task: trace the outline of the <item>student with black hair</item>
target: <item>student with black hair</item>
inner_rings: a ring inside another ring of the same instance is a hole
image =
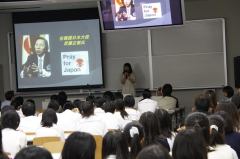
[[[194,105],[192,109],[193,112],[201,112],[207,114],[208,114],[212,111],[210,110],[211,102],[208,96],[204,94],[201,94],[199,95],[195,98]]]
[[[60,107],[60,109],[62,109],[64,105],[68,98],[67,93],[64,91],[60,91],[57,96],[58,96],[58,100]]]
[[[95,109],[94,110],[94,114],[99,115],[103,115],[104,113],[103,107],[102,109],[104,103],[106,102],[104,98],[102,97],[97,97],[94,99],[94,103]]]
[[[53,159],[53,158],[50,152],[47,150],[43,148],[34,146],[31,146],[24,148],[18,152],[14,159]]]
[[[101,120],[101,117],[94,115],[94,104],[91,102],[86,101],[86,102],[83,103],[82,112],[82,117],[77,124],[76,129],[81,132],[85,132],[89,133],[93,135],[99,135],[104,136],[106,134],[107,130],[105,123]]]
[[[6,106],[1,109],[1,115],[2,117],[4,113],[10,110],[15,111],[16,111],[14,107],[9,105],[10,106]]]
[[[96,143],[92,135],[82,132],[74,132],[66,139],[61,155],[61,159],[95,159],[95,155]]]
[[[207,90],[207,92],[206,90],[204,94],[208,97],[210,101],[210,105],[211,113],[214,113],[217,106],[217,99],[215,91],[211,90]]]
[[[57,114],[60,106],[57,100],[53,99],[51,99],[48,104],[48,108],[53,109]]]
[[[5,100],[1,102],[1,109],[6,106],[12,105],[11,104],[11,102],[14,97],[15,93],[14,95],[14,91],[10,90],[10,91],[5,92]]]
[[[240,131],[240,118],[236,105],[231,102],[221,102],[217,105],[216,112],[220,111],[224,111],[228,113],[232,119],[234,131]]]
[[[209,122],[208,118],[206,114],[201,112],[195,112],[188,114],[185,120],[185,128],[188,129],[194,129],[200,133],[204,138],[205,139],[205,143],[206,143],[208,147],[209,145],[210,135],[209,128],[210,130]]]
[[[136,159],[172,159],[172,158],[166,150],[162,146],[158,145],[151,145],[146,147],[141,151],[140,152],[139,154],[138,154]]]
[[[2,139],[3,149],[5,152],[10,154],[10,157],[14,157],[19,150],[27,146],[27,140],[26,136],[23,132],[15,130],[18,128],[20,122],[20,118],[18,114],[15,110],[8,110],[10,111],[6,111],[1,118],[2,134]]]
[[[157,99],[158,107],[163,109],[170,110],[168,109],[173,109],[177,107],[178,107],[178,99],[176,97],[172,96],[172,85],[170,84],[164,84],[161,90],[162,94],[163,95],[158,98]]]
[[[144,137],[144,129],[142,125],[138,122],[135,121],[135,122],[128,123],[125,127],[123,132],[127,140],[130,153],[130,159],[135,159],[138,153],[141,151],[142,147],[142,143],[141,143]]]
[[[115,100],[118,99],[122,99],[122,101],[124,97],[122,93],[123,92],[115,92],[114,95]]]
[[[200,133],[193,129],[188,129],[178,133],[175,139],[172,152],[172,155],[174,159],[208,159],[207,152],[207,146],[203,137]]]
[[[59,137],[63,141],[65,140],[64,135],[64,134],[63,130],[59,128],[56,124],[57,124],[58,120],[56,113],[53,109],[48,109],[43,112],[41,123],[41,127],[36,130],[36,137]]]
[[[234,94],[234,89],[230,86],[225,86],[222,90],[224,96],[223,103],[224,101],[227,102],[231,102],[231,100]]]
[[[211,115],[209,116],[210,130],[210,145],[213,149],[212,151],[208,153],[208,158],[211,159],[238,159],[236,152],[228,145],[225,144],[224,139],[224,120],[221,116],[217,115]]]
[[[24,116],[25,117],[22,117],[20,122],[19,129],[20,130],[22,130],[24,132],[36,132],[36,131],[40,126],[40,121],[41,119],[39,117],[35,116],[36,111],[36,107],[35,106],[32,102],[27,101],[23,103],[22,108],[22,112]]]
[[[63,111],[62,113],[58,113],[58,124],[57,122],[58,127],[65,131],[76,131],[76,124],[81,118],[81,114],[77,112],[74,112],[75,107],[76,108],[72,102],[70,101],[66,101],[64,105],[63,106]]]
[[[135,104],[135,100],[133,96],[132,95],[128,95],[124,97],[125,110],[128,114],[128,118],[132,121],[138,121],[140,117],[140,112],[138,110],[134,109]]]
[[[165,137],[161,135],[159,126],[157,117],[156,116],[153,112],[146,112],[142,114],[140,118],[139,123],[143,126],[144,130],[144,136],[143,145],[144,147],[153,144],[159,144],[163,146],[168,151],[170,151],[170,148],[168,143],[166,137]]]
[[[90,95],[86,97],[86,101],[93,102],[94,102],[95,97],[93,96],[95,95]]]
[[[24,101],[24,100],[22,96],[16,96],[18,97],[14,97],[11,102],[11,106],[14,106],[15,110],[19,110],[21,107]]]
[[[168,143],[170,147],[170,150],[172,150],[173,144],[175,137],[176,134],[172,131],[172,121],[171,117],[167,111],[163,109],[157,109],[155,112],[156,118],[157,116],[160,131],[161,135],[165,137],[166,138],[167,138]]]
[[[128,159],[129,157],[129,153],[127,141],[124,135],[121,131],[109,131],[104,137],[103,139],[102,156],[103,159]]]
[[[123,100],[121,99],[117,99],[114,101],[115,109],[114,116],[117,118],[119,123],[121,123],[121,129],[123,129],[127,123],[131,122],[132,121],[128,118],[128,114],[125,110],[125,105]]]
[[[109,91],[106,91],[103,93],[103,97],[106,102],[109,101],[114,101],[115,99],[113,92]]]
[[[143,99],[139,101],[138,106],[138,110],[141,114],[148,111],[155,112],[155,111],[157,108],[157,103],[156,101],[151,99],[151,91],[149,89],[145,89],[142,94],[143,98]]]
[[[82,101],[79,99],[75,99],[73,102],[74,107],[77,108],[79,113],[81,114],[82,108]]]
[[[223,118],[225,122],[224,121],[225,125],[224,127],[225,131],[224,129],[225,135],[225,140],[226,144],[227,144],[233,148],[236,152],[238,156],[239,159],[240,155],[240,133],[234,130],[233,125],[232,119],[229,114],[230,113],[228,113],[224,111],[220,111],[215,113],[215,114],[219,115]]]
[[[103,108],[105,112],[101,117],[102,120],[105,124],[107,129],[110,130],[118,130],[122,128],[121,122],[119,122],[118,118],[113,114],[115,111],[115,107],[114,102],[110,101],[108,102],[107,102],[103,104]]]

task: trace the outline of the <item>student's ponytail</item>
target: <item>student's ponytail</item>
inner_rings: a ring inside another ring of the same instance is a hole
[[[224,130],[224,120],[221,116],[217,115],[211,115],[209,116],[210,128],[210,146],[216,146],[218,144],[224,144],[224,140],[223,136]]]

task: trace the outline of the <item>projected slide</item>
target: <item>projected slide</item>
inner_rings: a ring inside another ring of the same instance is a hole
[[[14,25],[15,29],[16,56],[17,76],[18,89],[37,88],[43,88],[75,86],[98,85],[103,85],[102,70],[102,63],[99,26],[99,20],[94,19],[92,20],[66,21],[34,23],[22,23]]]
[[[157,26],[168,25],[181,24],[183,23],[181,9],[181,0],[139,0],[102,0],[100,6],[101,10],[101,14],[104,27],[105,30],[121,29],[126,28],[147,27],[148,26]]]

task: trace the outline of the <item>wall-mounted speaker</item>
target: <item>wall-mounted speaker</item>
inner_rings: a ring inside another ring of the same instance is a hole
[[[238,56],[234,58],[234,71],[235,83],[235,87],[240,88],[240,56]]]

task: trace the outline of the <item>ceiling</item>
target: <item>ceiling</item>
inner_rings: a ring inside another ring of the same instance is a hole
[[[70,9],[82,8],[86,8],[97,7],[97,0],[28,0],[24,1],[16,0],[11,0],[11,2],[8,2],[0,1],[0,13],[18,12],[21,11],[30,11],[49,10]]]

